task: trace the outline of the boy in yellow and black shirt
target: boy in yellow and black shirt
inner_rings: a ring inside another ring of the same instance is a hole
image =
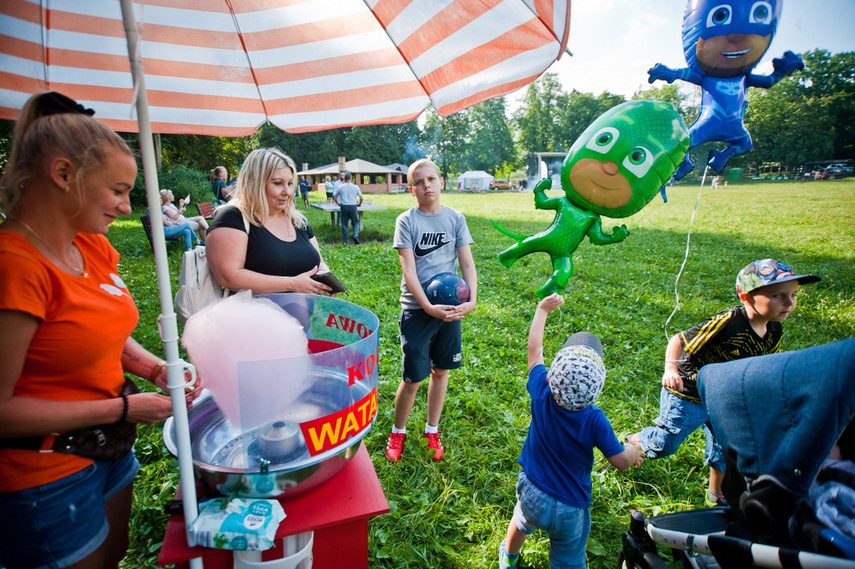
[[[724,453],[710,431],[707,413],[699,398],[696,383],[698,371],[705,365],[778,352],[783,331],[782,323],[796,307],[799,285],[820,281],[819,277],[812,275],[796,275],[786,264],[770,259],[754,261],[740,271],[736,279],[736,292],[743,304],[718,313],[689,329],[679,333],[671,338],[667,347],[660,399],[660,411],[654,425],[627,437],[627,441],[637,446],[651,459],[661,458],[675,453],[686,438],[702,425],[706,436],[705,464],[711,466],[710,483],[706,499],[707,505],[714,505],[720,501],[725,465]]]

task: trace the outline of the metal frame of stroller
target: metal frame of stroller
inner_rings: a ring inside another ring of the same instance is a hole
[[[727,505],[710,508],[660,515],[649,518],[639,511],[632,511],[629,531],[622,535],[622,548],[618,558],[618,569],[667,569],[668,565],[659,555],[657,544],[671,549],[675,560],[680,561],[685,568],[700,569],[743,567],[760,567],[772,569],[855,569],[855,561],[826,555],[760,544],[744,539],[724,535],[724,529],[734,516]]]

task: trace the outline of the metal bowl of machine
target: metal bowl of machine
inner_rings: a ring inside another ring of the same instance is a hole
[[[377,329],[379,322],[373,313],[354,304],[333,298],[299,294],[265,295],[300,320],[308,336],[312,363],[309,386],[303,394],[266,425],[250,430],[237,430],[224,416],[213,397],[206,389],[188,412],[190,443],[195,475],[208,489],[226,496],[268,498],[284,498],[296,496],[317,488],[340,472],[354,456],[361,441],[376,422],[377,400]],[[171,453],[177,456],[175,424],[171,418],[164,423],[163,441]]]

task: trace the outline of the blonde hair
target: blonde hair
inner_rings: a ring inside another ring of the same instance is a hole
[[[82,180],[86,175],[104,165],[109,150],[115,149],[129,156],[134,155],[125,141],[111,129],[88,114],[71,110],[48,109],[43,97],[50,96],[52,101],[58,94],[42,92],[30,97],[21,111],[13,132],[13,145],[0,185],[0,204],[7,215],[13,216],[19,204],[27,183],[31,180],[46,174],[51,161],[58,157],[67,158],[77,169],[78,197],[83,207]]]
[[[408,170],[407,175],[407,181],[410,186],[414,186],[414,182],[413,178],[415,170],[420,167],[425,165],[433,167],[438,177],[442,176],[441,175],[438,167],[432,160],[425,158],[418,160],[411,165]]]
[[[211,170],[210,175],[210,180],[212,183],[219,177],[218,175],[221,171],[223,174],[227,174],[227,169],[223,166],[218,166]]]
[[[247,156],[240,171],[233,196],[229,204],[238,207],[247,219],[254,225],[259,226],[264,224],[270,217],[266,191],[266,187],[277,170],[284,168],[289,168],[295,181],[297,170],[294,160],[276,148],[262,148],[253,151]],[[293,195],[286,211],[290,220],[295,227],[302,229],[308,228],[308,219],[296,209]]]
[[[160,192],[161,201],[161,205],[165,205],[166,203],[167,197],[172,193],[170,189],[161,189]],[[173,198],[174,200],[174,195]]]

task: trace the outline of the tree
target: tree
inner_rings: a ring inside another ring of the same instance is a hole
[[[745,158],[761,162],[781,162],[789,166],[797,166],[808,160],[843,159],[855,157],[855,73],[855,51],[831,55],[822,49],[803,54],[806,69],[784,78],[769,90],[753,89],[748,94],[749,107],[745,117],[745,124],[752,136],[755,146],[754,152]]]
[[[441,175],[445,180],[449,179],[450,174],[462,172],[463,160],[466,153],[470,123],[468,117],[468,110],[463,110],[443,118],[434,109],[428,108],[421,143],[426,155],[439,165]]]
[[[279,148],[294,158],[299,169],[304,162],[311,168],[337,162],[339,156],[344,156],[348,159],[359,158],[383,165],[403,161],[408,155],[419,129],[416,120],[404,123],[389,125],[374,125],[338,128],[315,132],[293,134],[282,131],[271,125],[264,125],[256,135],[258,146],[271,146]]]
[[[468,146],[465,163],[466,169],[473,170],[483,170],[496,174],[498,170],[514,164],[516,158],[512,133],[506,115],[506,102],[504,96],[477,104],[469,110],[469,119],[471,127],[471,141]]]
[[[749,111],[746,115],[745,124],[751,134],[754,145],[754,151],[745,157],[758,163],[769,162],[779,162],[786,166],[797,166],[809,160],[822,160],[832,155],[835,128],[832,115],[829,111],[828,102],[820,98],[803,98],[788,96],[777,89],[773,88],[769,90],[753,90],[749,95]]]
[[[569,149],[575,141],[594,120],[611,108],[626,101],[623,96],[604,92],[597,97],[590,93],[581,93],[575,90],[569,95],[568,102],[559,110],[559,119],[561,126],[561,138],[563,149]]]
[[[6,120],[0,120],[0,176],[5,169],[6,162],[8,161],[11,150],[13,138],[13,133],[15,122]]]
[[[804,88],[805,94],[808,98],[819,98],[828,101],[828,111],[832,116],[835,127],[835,134],[831,158],[855,158],[855,52],[846,52],[830,55],[826,50],[814,50],[803,55],[806,68],[801,74],[799,85]]]
[[[419,130],[416,121],[411,121],[406,123],[389,125],[374,125],[354,127],[345,130],[343,153],[348,158],[361,158],[383,165],[402,161],[407,151],[407,141]]]
[[[565,107],[568,102],[568,96],[561,86],[555,73],[547,73],[529,85],[523,98],[522,105],[514,114],[514,122],[518,130],[517,144],[521,154],[540,151],[555,152],[566,150],[559,123],[558,117],[561,108]]]
[[[689,95],[675,83],[648,88],[649,89],[637,91],[632,95],[632,100],[654,100],[669,103],[688,126],[696,120],[698,112],[698,105],[689,101]],[[692,87],[696,92],[696,99],[700,101],[700,87]]]
[[[241,137],[235,138],[192,135],[161,134],[161,152],[162,168],[167,169],[182,166],[195,170],[207,172],[219,165],[224,165],[232,176],[237,174],[238,168],[249,151],[253,148],[252,137]],[[136,141],[137,135],[133,135]]]
[[[304,163],[313,168],[337,162],[338,156],[342,154],[345,136],[344,129],[339,128],[307,133],[287,133],[268,123],[261,127],[255,136],[257,147],[271,147],[278,148],[293,158],[300,169]]]

